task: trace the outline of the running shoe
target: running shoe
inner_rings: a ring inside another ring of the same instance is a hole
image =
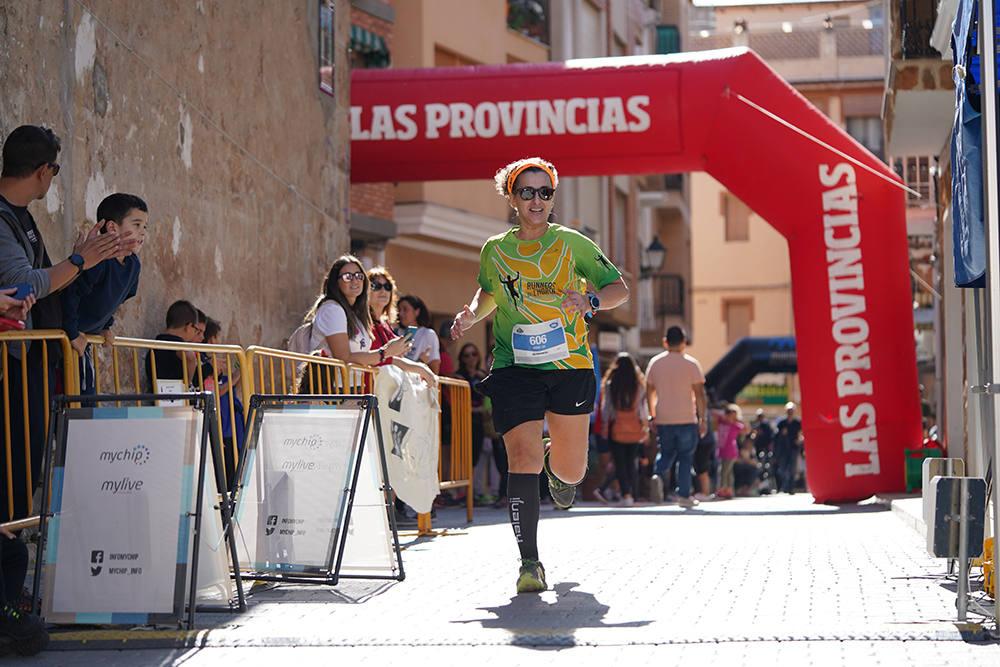
[[[544,569],[540,561],[534,559],[522,558],[516,589],[518,594],[540,592],[547,590],[547,585],[545,579]]]
[[[677,504],[682,507],[687,508],[692,508],[698,505],[700,503],[697,499],[689,497],[679,497],[677,500]]]
[[[550,446],[546,443],[543,459],[543,468],[548,480],[548,486],[550,495],[555,505],[562,509],[567,509],[571,507],[575,499],[576,489],[574,485],[566,484],[555,476],[551,470],[549,462]]]

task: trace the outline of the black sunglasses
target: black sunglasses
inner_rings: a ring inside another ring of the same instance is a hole
[[[386,282],[381,282],[371,281],[370,283],[372,291],[386,290],[384,291],[390,292],[392,291],[392,287],[390,283]]]
[[[60,166],[58,163],[50,162],[46,161],[41,163],[35,167],[35,169],[46,165],[52,168],[53,172],[53,176],[57,175],[60,170]]]
[[[536,188],[529,186],[525,186],[515,190],[522,200],[527,201],[532,201],[535,197],[536,193],[541,200],[546,201],[551,200],[555,192],[555,188],[547,187]]]

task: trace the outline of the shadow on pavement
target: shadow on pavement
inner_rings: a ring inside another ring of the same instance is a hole
[[[605,623],[603,619],[611,608],[599,602],[593,594],[575,589],[580,585],[575,582],[562,582],[554,585],[550,590],[556,593],[556,602],[548,602],[545,595],[523,594],[512,597],[509,604],[497,607],[487,607],[478,609],[494,614],[497,618],[460,620],[453,623],[481,623],[484,628],[502,629],[512,633],[510,645],[536,649],[555,649],[576,646],[574,634],[578,628],[615,628],[648,626],[652,621],[637,621],[618,623]]]
[[[399,582],[393,581],[349,580],[342,578],[335,587],[325,585],[284,583],[274,587],[267,587],[262,590],[252,592],[248,597],[249,603],[310,603],[361,604],[388,591]]]
[[[799,509],[757,509],[742,505],[748,509],[724,509],[729,501],[707,502],[686,510],[674,504],[653,505],[649,504],[626,507],[611,507],[594,504],[578,506],[568,511],[553,509],[551,505],[542,505],[540,518],[544,520],[565,519],[582,516],[632,516],[721,517],[744,516],[748,517],[846,515],[876,513],[891,511],[890,505],[879,503],[856,503],[813,505]],[[434,524],[435,529],[463,530],[473,526],[484,526],[509,523],[508,511],[477,508],[473,522],[466,524],[464,508],[461,512],[440,512]],[[409,544],[417,544],[432,539],[424,537]]]

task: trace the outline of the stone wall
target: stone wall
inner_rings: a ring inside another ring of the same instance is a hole
[[[332,259],[348,249],[347,198],[349,78],[347,52],[349,13],[346,3],[336,3],[335,96],[318,88],[319,0],[162,0],[138,3],[121,0],[39,0],[0,5],[0,135],[22,124],[46,124],[62,138],[61,169],[47,197],[31,206],[55,262],[67,256],[77,233],[93,224],[99,200],[116,190],[138,194],[149,203],[149,231],[141,256],[143,266],[138,296],[122,306],[115,329],[118,336],[152,337],[162,330],[165,307],[178,298],[188,298],[223,325],[223,343],[279,345],[294,328],[318,290]]]

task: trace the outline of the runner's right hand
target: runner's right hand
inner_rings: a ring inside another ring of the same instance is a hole
[[[456,340],[464,334],[473,324],[475,315],[467,304],[461,312],[457,313],[453,322],[450,333],[451,340]]]

